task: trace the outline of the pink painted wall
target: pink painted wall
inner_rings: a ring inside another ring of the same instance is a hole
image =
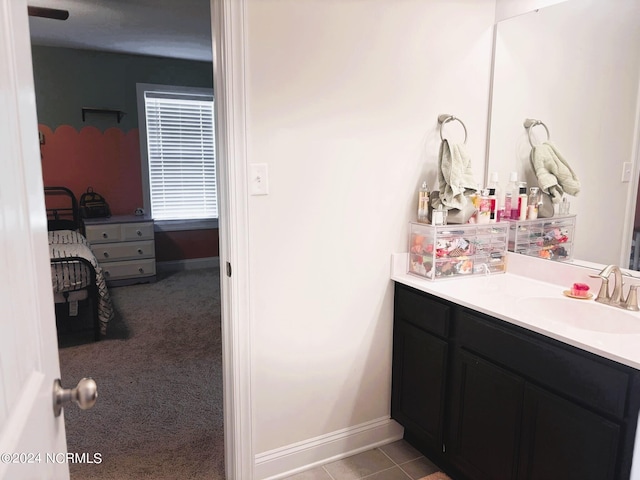
[[[44,186],[63,186],[72,190],[78,200],[89,186],[106,198],[113,215],[132,214],[136,208],[143,206],[139,136],[137,127],[125,133],[119,128],[109,128],[103,132],[92,126],[84,127],[79,131],[68,125],[61,125],[54,130],[40,123],[39,131],[44,134],[45,142],[41,147]],[[218,237],[218,229],[205,230],[168,232],[157,232],[156,237],[156,257],[158,261],[178,260],[219,256]]]
[[[53,131],[45,125],[40,124],[39,131],[45,135],[45,144],[41,146],[44,186],[64,186],[72,190],[78,199],[89,186],[105,197],[114,215],[132,214],[136,208],[143,206],[142,197],[139,136],[138,129],[132,129],[126,133],[117,128],[110,128],[103,132],[93,126],[85,127],[78,131],[73,127],[63,124]]]

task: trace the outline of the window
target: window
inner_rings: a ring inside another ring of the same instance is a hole
[[[213,98],[212,90],[208,89],[138,84],[138,102],[145,209],[163,229],[210,228],[218,225],[211,220],[218,218]]]

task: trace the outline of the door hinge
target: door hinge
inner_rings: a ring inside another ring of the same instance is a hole
[[[226,266],[227,276],[230,277],[231,277],[232,273],[232,268],[230,263],[228,262],[226,262]]]

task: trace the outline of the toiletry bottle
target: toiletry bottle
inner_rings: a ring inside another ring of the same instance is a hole
[[[525,220],[527,213],[527,204],[528,200],[526,182],[522,182],[519,184],[518,207],[518,213],[517,220]]]
[[[489,189],[484,189],[481,191],[479,211],[478,214],[478,219],[477,224],[487,224],[490,222],[491,208],[489,196]]]
[[[504,206],[504,218],[517,220],[517,200],[519,192],[517,181],[517,172],[511,172],[509,180],[505,189]]]
[[[470,199],[474,208],[474,212],[467,223],[478,223],[478,218],[480,207],[481,198],[480,189],[480,185],[478,185],[474,193],[470,195]]]
[[[429,196],[430,194],[427,183],[428,182],[424,181],[419,191],[418,198],[418,217],[417,219],[419,223],[429,223],[428,219],[429,209]]]
[[[491,189],[490,190],[489,194],[491,198],[491,209],[492,215],[491,222],[495,222],[500,221],[501,214],[504,210],[504,206],[503,199],[501,193],[501,189],[499,183],[499,179],[498,172],[492,172],[490,177],[490,181],[487,188]]]
[[[447,225],[447,211],[441,203],[436,210],[432,210],[432,225]]]
[[[489,219],[489,223],[496,223],[497,221],[498,209],[497,205],[496,188],[489,188],[488,190],[489,212],[490,210]]]
[[[530,187],[528,200],[527,207],[527,219],[533,220],[538,218],[538,211],[540,200],[540,195],[538,187]]]

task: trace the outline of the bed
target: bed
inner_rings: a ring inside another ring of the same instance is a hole
[[[110,297],[101,268],[86,239],[80,232],[81,226],[77,201],[72,191],[65,187],[45,187],[45,198],[47,214],[52,283],[55,304],[64,308],[66,315],[72,316],[77,315],[79,302],[90,302],[95,340],[106,334],[108,322],[113,318],[113,310]]]

